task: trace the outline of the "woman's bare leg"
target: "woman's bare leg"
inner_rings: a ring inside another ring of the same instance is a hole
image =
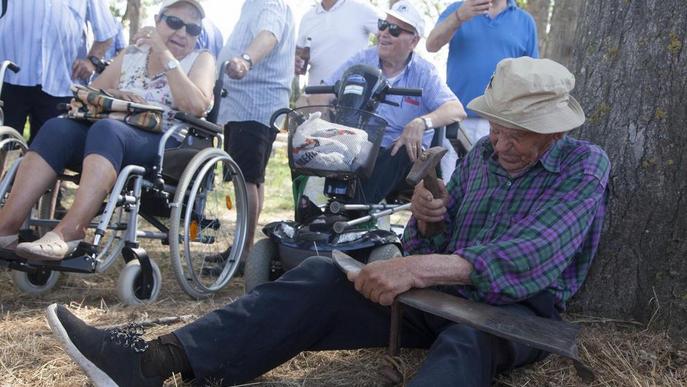
[[[59,235],[66,241],[82,239],[85,235],[86,230],[91,221],[99,211],[104,199],[108,194],[113,186],[117,176],[116,172],[110,161],[101,155],[95,154],[90,154],[84,159],[81,177],[72,206],[61,221],[53,231]]]
[[[34,152],[28,152],[22,161],[20,165],[9,196],[5,204],[0,210],[0,235],[8,235],[17,233],[22,224],[29,214],[31,209],[38,200],[55,182],[57,175],[50,165],[39,155]]]

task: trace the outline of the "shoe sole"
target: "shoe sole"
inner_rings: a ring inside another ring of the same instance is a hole
[[[84,356],[72,342],[56,314],[57,304],[52,304],[48,306],[46,313],[48,323],[53,333],[57,339],[60,345],[71,358],[75,361],[91,380],[96,387],[119,387],[110,377]]]

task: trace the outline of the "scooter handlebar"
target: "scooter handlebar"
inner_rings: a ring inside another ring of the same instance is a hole
[[[396,88],[390,87],[386,89],[385,94],[388,95],[410,96],[414,96],[421,97],[422,95],[422,89],[414,88]]]
[[[322,85],[320,86],[309,86],[305,87],[305,90],[304,90],[306,94],[335,94],[335,86],[333,85]]]

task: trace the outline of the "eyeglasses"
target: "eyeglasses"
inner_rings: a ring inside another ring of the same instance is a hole
[[[378,19],[378,29],[380,32],[386,30],[388,27],[390,36],[396,37],[400,36],[401,32],[406,32],[414,35],[415,32],[403,28],[396,24],[387,21],[382,19]]]
[[[162,14],[160,18],[165,21],[168,27],[174,30],[178,30],[184,27],[186,28],[186,32],[190,35],[195,37],[201,34],[202,28],[200,25],[191,23],[186,23],[181,19],[175,16],[167,15]]]

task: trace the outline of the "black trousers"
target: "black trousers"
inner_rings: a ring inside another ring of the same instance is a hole
[[[405,186],[405,179],[412,166],[411,162],[404,147],[402,146],[394,156],[391,156],[391,148],[380,148],[374,169],[370,177],[365,179],[361,179],[360,187],[356,190],[356,194],[354,198],[354,203],[378,203],[392,193]]]
[[[240,384],[251,380],[288,360],[304,350],[335,350],[388,346],[390,317],[389,308],[370,302],[357,292],[344,274],[337,269],[328,257],[311,257],[276,281],[259,286],[243,297],[174,332],[182,344],[198,381],[221,381],[223,385]],[[495,373],[537,361],[546,356],[544,352],[511,342],[444,319],[406,307],[403,314],[401,344],[405,348],[429,348],[429,354],[409,386],[490,386]],[[502,307],[521,314],[536,314],[533,309],[525,305],[513,304]],[[553,298],[549,309],[553,309]]]
[[[4,125],[12,127],[22,134],[27,117],[29,118],[30,130],[30,136],[29,143],[31,143],[40,129],[46,121],[64,112],[57,109],[59,103],[69,103],[72,97],[55,97],[43,92],[40,85],[34,86],[19,86],[6,83],[3,83],[1,99],[4,103],[3,111],[5,115],[5,120]]]

